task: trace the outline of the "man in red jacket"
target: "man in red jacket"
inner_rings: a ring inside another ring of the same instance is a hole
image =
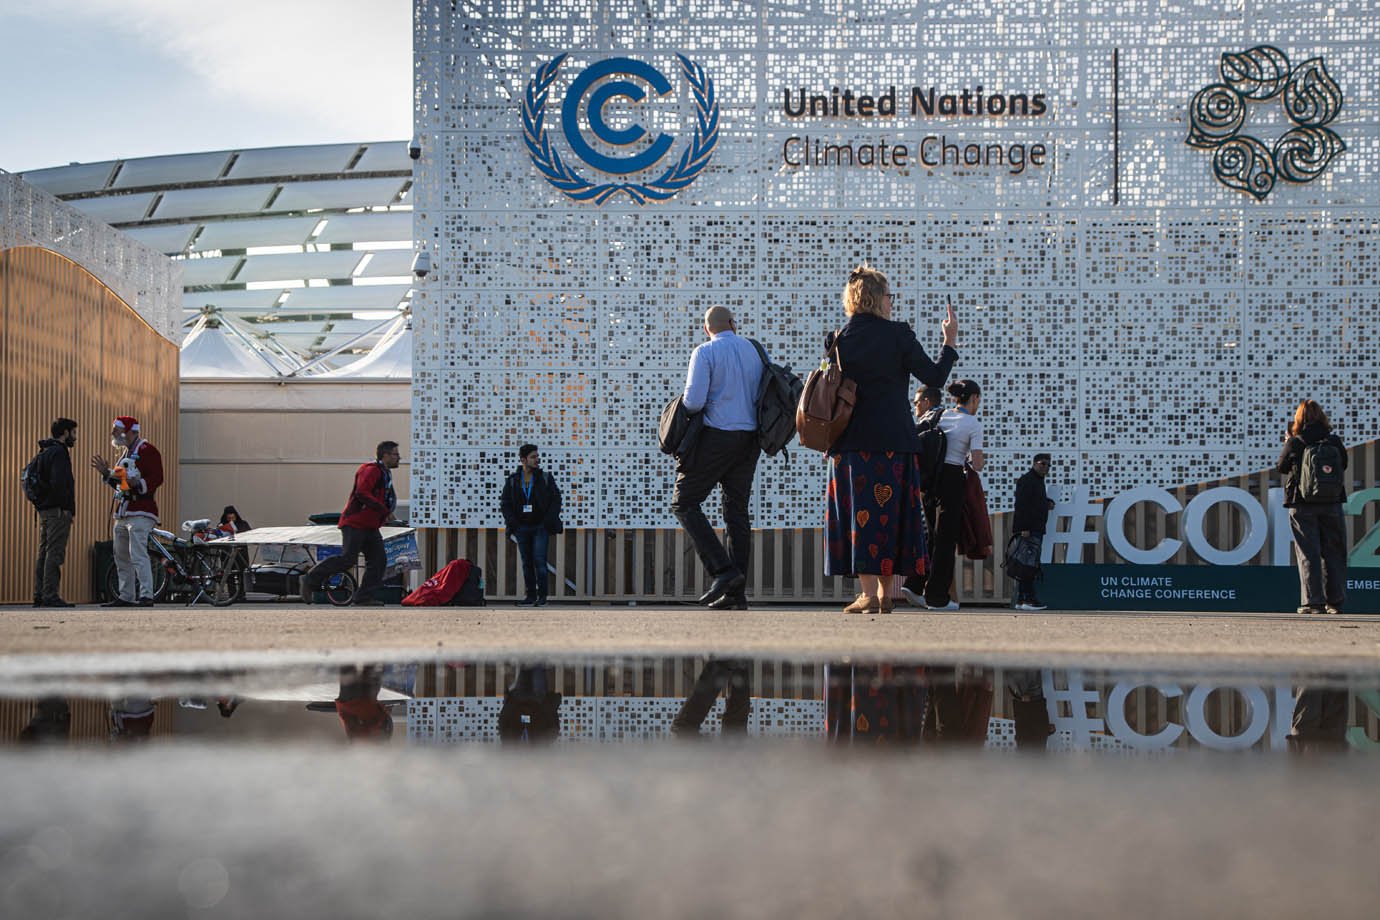
[[[113,465],[100,455],[92,455],[90,464],[115,491],[113,503],[113,546],[120,595],[102,605],[108,607],[153,606],[155,593],[148,547],[149,535],[159,520],[155,494],[165,479],[161,455],[155,447],[141,436],[139,422],[134,417],[122,416],[112,422],[111,445],[124,451]]]
[[[312,595],[319,590],[327,578],[354,568],[361,552],[365,555],[366,567],[363,582],[355,593],[353,603],[357,605],[375,604],[374,595],[381,585],[386,564],[386,553],[380,529],[392,516],[397,503],[390,472],[399,465],[400,453],[397,442],[385,441],[377,444],[375,461],[361,465],[355,475],[353,488],[339,522],[342,533],[342,554],[319,561],[302,579],[302,596],[304,603],[312,603]]]

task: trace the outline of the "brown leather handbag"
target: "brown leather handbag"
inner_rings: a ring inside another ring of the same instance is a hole
[[[839,330],[829,339],[828,350],[819,367],[810,373],[805,383],[796,414],[796,427],[801,446],[826,453],[848,427],[856,401],[856,382],[845,377],[836,346]]]

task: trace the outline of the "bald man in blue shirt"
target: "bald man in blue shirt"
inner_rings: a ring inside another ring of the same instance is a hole
[[[733,315],[727,307],[713,306],[706,313],[703,327],[708,340],[692,352],[682,403],[689,412],[703,412],[704,425],[695,449],[687,456],[678,458],[672,505],[673,512],[690,537],[713,582],[698,601],[716,609],[746,609],[745,578],[749,561],[751,525],[748,501],[759,455],[756,398],[764,367],[752,340],[738,336]],[[723,517],[727,535],[727,546],[719,541],[700,506],[717,484],[721,489]]]

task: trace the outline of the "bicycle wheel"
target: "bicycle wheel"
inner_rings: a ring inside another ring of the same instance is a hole
[[[153,585],[152,597],[156,600],[165,600],[169,580],[166,568],[167,562],[162,556],[156,553],[151,553],[150,563]],[[107,571],[105,583],[106,600],[112,600],[119,597],[119,587],[118,566],[113,563]]]
[[[226,607],[234,602],[242,585],[242,579],[237,583],[235,577],[237,573],[233,570],[224,570],[219,563],[220,559],[215,561],[207,555],[198,554],[195,558],[192,576],[201,591],[214,607]]]
[[[356,580],[352,574],[346,572],[329,577],[323,584],[322,590],[331,604],[335,606],[345,606],[350,604],[354,597],[357,586]]]

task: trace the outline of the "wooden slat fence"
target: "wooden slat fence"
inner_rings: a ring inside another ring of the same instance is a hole
[[[708,579],[685,532],[679,529],[571,529],[551,540],[549,563],[555,569],[550,597],[556,600],[598,602],[691,602],[707,588]],[[824,538],[822,528],[755,529],[748,592],[755,603],[845,603],[856,594],[855,582],[823,575]],[[484,572],[488,597],[501,601],[522,595],[521,566],[516,545],[498,529],[424,529],[420,534],[423,567],[429,575],[454,557],[478,563]],[[967,604],[1009,604],[1013,585],[999,565],[1009,533],[1009,513],[992,515],[995,553],[985,561],[959,559],[956,574],[959,599]],[[1171,516],[1156,506],[1140,503],[1125,516],[1125,532],[1132,545],[1147,547],[1166,537],[1183,539],[1181,514]],[[1204,527],[1209,540],[1219,547],[1236,546],[1246,523],[1240,512],[1222,502],[1211,511]],[[1171,490],[1183,505],[1206,488],[1230,484],[1259,497],[1279,483],[1277,474],[1265,471]],[[1374,441],[1350,449],[1351,491],[1374,487],[1380,479],[1380,454]],[[1089,521],[1099,540],[1085,551],[1085,563],[1124,563],[1107,543],[1102,516]],[[1352,545],[1376,524],[1379,501],[1347,520]],[[1186,545],[1170,560],[1171,564],[1194,564],[1198,562]],[[1269,564],[1268,544],[1248,564]],[[1064,546],[1056,548],[1053,562],[1065,562]]]

